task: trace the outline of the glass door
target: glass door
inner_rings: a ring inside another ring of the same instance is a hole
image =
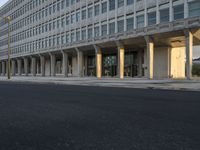
[[[124,72],[124,76],[127,77],[133,77],[138,75],[138,71],[137,58],[137,53],[135,52],[129,52],[125,54],[125,61]]]
[[[103,58],[103,76],[112,77],[118,76],[117,75],[117,56],[115,55],[105,55]]]
[[[95,56],[88,56],[87,63],[87,75],[90,76],[96,76],[96,61]]]

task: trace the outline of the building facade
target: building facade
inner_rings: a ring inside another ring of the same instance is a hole
[[[5,5],[0,8],[0,16],[3,17],[11,16],[10,28],[9,29],[6,19],[0,19],[0,75],[5,76],[8,71],[8,30],[10,29],[11,57],[11,69],[12,75],[25,76],[31,75],[34,76],[54,76],[61,75],[66,77],[75,76],[84,77],[89,76],[104,77],[117,77],[122,79],[125,77],[143,77],[151,79],[168,78],[191,78],[192,62],[192,54],[193,46],[200,44],[200,0],[9,0]]]

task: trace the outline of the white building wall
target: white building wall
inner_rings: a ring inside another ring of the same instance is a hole
[[[169,76],[169,48],[167,47],[158,47],[160,48],[155,48],[154,51],[154,68],[153,66],[154,70],[154,78],[168,78]]]
[[[173,78],[185,78],[185,55],[186,57],[185,52],[185,47],[181,47],[177,48],[171,48],[171,57],[170,61],[171,65],[170,76]]]
[[[51,59],[47,58],[45,60],[45,75],[50,76],[51,71],[50,67],[51,69],[50,63],[51,65],[50,60]]]
[[[72,76],[78,76],[78,71],[77,58],[78,57],[74,56],[72,58]]]

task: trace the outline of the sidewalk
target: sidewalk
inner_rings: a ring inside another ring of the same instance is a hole
[[[66,78],[62,77],[34,77],[14,76],[16,77],[12,77],[12,79],[8,81],[10,82],[29,83],[47,84],[48,83],[64,85],[72,85],[91,86],[112,87],[132,88],[153,89],[160,89],[177,90],[198,91],[200,91],[200,79],[186,80],[172,80],[168,79],[162,80],[150,80],[143,78],[126,78],[122,80],[115,78],[106,78],[98,79],[94,77],[83,77],[85,78],[73,77]],[[0,76],[0,82],[8,82],[7,77],[4,77]]]

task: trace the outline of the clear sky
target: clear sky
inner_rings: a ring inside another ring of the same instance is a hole
[[[0,7],[8,1],[9,0],[0,0]]]
[[[195,58],[200,57],[200,46],[196,47],[195,46],[193,54]],[[9,0],[0,0],[0,7],[8,1]]]

